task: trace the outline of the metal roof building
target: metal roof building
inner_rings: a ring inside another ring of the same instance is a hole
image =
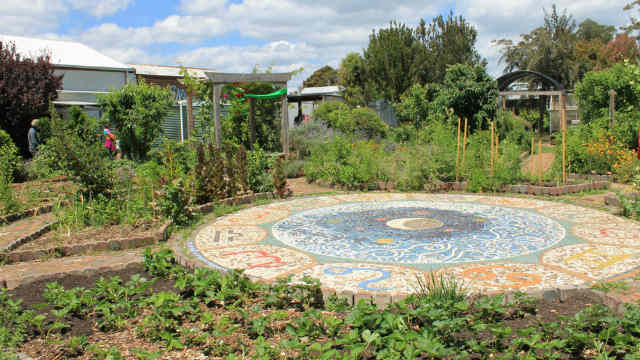
[[[0,41],[4,43],[15,44],[16,51],[24,57],[35,58],[42,55],[49,55],[51,62],[54,66],[56,75],[63,75],[63,89],[58,91],[58,99],[53,103],[60,107],[75,105],[83,106],[90,115],[99,117],[100,113],[97,107],[96,94],[106,93],[114,88],[120,88],[127,83],[136,81],[135,70],[132,66],[121,63],[83,44],[76,42],[22,37],[16,36],[0,35]]]

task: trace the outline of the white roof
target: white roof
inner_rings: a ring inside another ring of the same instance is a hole
[[[83,44],[76,42],[53,40],[29,38],[25,37],[2,35],[0,33],[0,41],[7,43],[11,42],[15,43],[16,51],[23,56],[31,58],[35,58],[44,54],[49,54],[51,57],[51,63],[61,67],[73,67],[99,69],[120,70],[134,70],[129,66],[119,62]]]
[[[300,94],[303,95],[340,95],[341,87],[339,86],[327,86],[323,87],[313,87],[303,88]]]
[[[161,76],[174,77],[182,77],[180,74],[181,67],[177,66],[166,66],[143,64],[128,64],[128,66],[135,68],[137,75]],[[200,68],[186,67],[186,68],[190,75],[200,78],[207,78],[205,72],[211,72],[216,70]]]

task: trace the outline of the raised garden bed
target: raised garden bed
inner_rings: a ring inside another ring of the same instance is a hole
[[[29,261],[52,257],[58,257],[85,254],[96,251],[117,250],[123,250],[144,247],[168,239],[167,230],[171,221],[148,224],[144,227],[134,228],[128,225],[121,225],[102,228],[91,228],[68,235],[58,232],[51,232],[3,255],[4,259],[7,263],[13,263]]]
[[[622,205],[618,195],[609,195],[605,197],[605,204],[610,206],[614,206],[618,207]],[[626,193],[620,194],[624,197],[630,199],[628,200],[636,199],[640,199],[640,192],[635,192],[633,193]]]

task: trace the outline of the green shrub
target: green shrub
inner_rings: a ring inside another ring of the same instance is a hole
[[[440,84],[429,84],[423,85],[419,84],[415,84],[405,92],[401,97],[401,101],[394,105],[399,122],[410,124],[419,129],[428,124],[432,117],[433,113],[439,112],[439,104],[434,102],[441,89]]]
[[[135,160],[145,160],[151,148],[152,143],[160,137],[162,133],[161,125],[170,107],[173,103],[173,97],[168,88],[147,84],[142,81],[136,84],[132,83],[126,85],[120,89],[98,96],[99,105],[104,111],[109,121],[118,131],[120,144],[123,154]]]
[[[468,182],[468,190],[473,192],[492,191],[497,191],[504,185],[516,183],[522,179],[520,152],[518,145],[509,141],[502,141],[499,146],[499,153],[494,160],[493,177],[491,174],[491,137],[489,131],[480,131],[470,137],[467,148],[463,173]]]
[[[290,130],[290,139],[291,151],[297,155],[301,159],[308,157],[313,147],[322,142],[326,141],[334,132],[328,128],[326,124],[321,121],[312,121],[310,122],[306,122]]]
[[[578,99],[581,114],[581,118],[584,123],[588,123],[602,116],[607,114],[609,105],[609,91],[612,89],[616,91],[615,106],[617,111],[629,111],[640,106],[640,84],[636,81],[640,76],[640,66],[628,62],[623,64],[617,64],[607,69],[588,72],[576,86],[576,95]]]
[[[284,160],[281,156],[275,159],[272,177],[275,191],[280,199],[290,196],[291,190],[288,188],[286,175],[284,171]]]
[[[188,208],[189,202],[189,197],[186,191],[183,183],[181,179],[175,179],[173,180],[167,181],[162,190],[162,196],[159,201],[159,206],[164,216],[172,220],[174,224],[181,226],[188,224],[192,217],[191,213]]]
[[[314,119],[324,123],[330,128],[337,130],[345,134],[368,139],[384,137],[388,131],[388,125],[378,116],[376,112],[368,108],[356,108],[352,109],[347,105],[343,103],[333,102],[325,102],[318,107],[314,112]]]
[[[101,141],[100,128],[88,117],[82,117],[83,121],[78,123],[76,128],[67,128],[63,125],[63,121],[51,106],[50,112],[53,133],[48,143],[54,157],[65,170],[79,180],[89,195],[94,196],[108,193],[114,186],[114,177],[112,163]]]
[[[305,161],[301,160],[291,160],[286,162],[284,170],[285,174],[287,178],[296,178],[304,175],[304,170]]]
[[[18,153],[18,148],[13,142],[9,134],[4,131],[5,130],[0,129],[0,176],[5,177],[10,184],[15,177],[17,170],[21,164],[21,159]]]
[[[417,132],[415,126],[411,125],[405,123],[391,130],[391,139],[396,143],[407,143],[416,140],[417,136]]]
[[[249,186],[252,191],[258,193],[274,191],[273,182],[269,171],[273,166],[273,160],[259,147],[257,147],[253,150],[248,152],[248,166],[247,170],[248,176],[247,178]]]

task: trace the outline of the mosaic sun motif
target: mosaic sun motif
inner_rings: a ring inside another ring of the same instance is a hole
[[[276,223],[271,227],[273,236],[287,245],[313,254],[338,257],[356,261],[370,261],[386,263],[427,264],[496,260],[533,253],[553,246],[565,237],[565,228],[552,219],[533,213],[515,209],[468,203],[409,201],[365,202],[340,205],[301,212]]]
[[[572,273],[598,280],[604,280],[614,276],[640,267],[640,249],[625,248],[612,246],[585,244],[577,244],[553,249],[545,253],[541,259],[542,263],[550,266],[554,266],[568,273]]]
[[[338,292],[369,293],[374,294],[381,293],[394,295],[415,293],[419,286],[419,279],[425,280],[427,276],[426,272],[410,268],[393,265],[388,265],[364,263],[327,263],[317,265],[296,275],[294,281],[298,282],[305,276],[320,280],[324,287]]]

